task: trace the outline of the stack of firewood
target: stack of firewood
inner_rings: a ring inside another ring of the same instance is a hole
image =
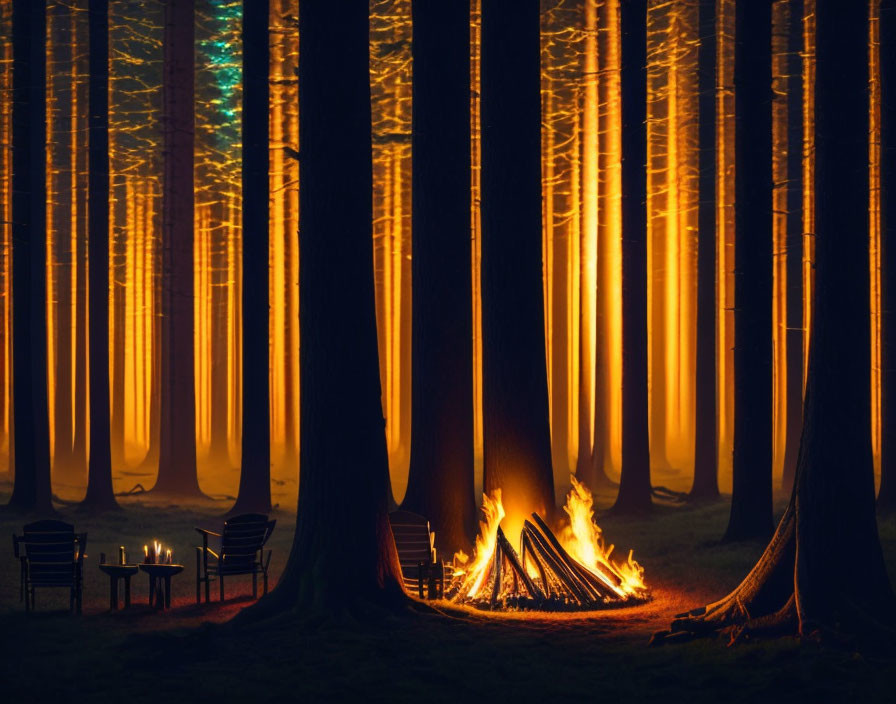
[[[626,594],[621,588],[621,580],[615,573],[598,565],[593,571],[578,562],[567,552],[542,518],[534,512],[531,521],[525,520],[521,535],[521,553],[515,550],[499,526],[493,558],[488,568],[488,574],[474,594],[463,592],[464,576],[460,575],[446,588],[446,597],[458,602],[489,610],[510,609],[555,610],[590,610],[635,603],[645,599]],[[530,577],[530,571],[538,574]]]

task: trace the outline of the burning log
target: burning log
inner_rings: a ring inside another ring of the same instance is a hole
[[[512,546],[507,539],[502,529],[499,527],[497,534],[497,545],[501,550],[507,559],[511,566],[515,579],[519,579],[525,587],[528,593],[533,599],[540,600],[544,600],[544,592],[535,584],[526,571],[523,563]]]
[[[596,575],[589,569],[572,558],[555,537],[541,517],[534,513],[532,515],[534,519],[557,552],[563,557],[565,561],[579,576],[590,584],[594,584],[596,589],[606,595],[608,588],[614,592],[618,591],[621,586],[622,581],[619,577],[604,569],[598,563],[597,567],[601,571],[600,575]]]
[[[559,553],[555,551],[546,539],[530,522],[526,520],[523,530],[531,540],[532,545],[568,594],[581,606],[587,606],[595,601],[593,594],[581,581],[575,573],[567,566]]]

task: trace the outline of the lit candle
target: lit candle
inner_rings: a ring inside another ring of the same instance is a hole
[[[172,564],[172,553],[171,549],[168,549],[166,553],[166,561],[168,564]]]
[[[144,549],[145,557],[144,561],[145,563],[149,563],[149,557],[148,546],[144,544]]]

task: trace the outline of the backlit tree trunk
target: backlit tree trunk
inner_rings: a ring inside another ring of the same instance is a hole
[[[368,45],[368,0],[347,0],[337,3],[302,0],[300,4],[299,102],[300,106],[300,303],[301,465],[296,534],[286,569],[276,589],[246,614],[246,619],[293,607],[305,617],[341,612],[362,615],[365,604],[396,605],[403,601],[398,561],[386,512],[389,477],[377,353],[372,236],[372,161]]]
[[[481,56],[482,226],[481,267],[482,295],[484,484],[485,492],[502,489],[508,524],[521,526],[523,518],[534,511],[551,516],[555,508],[550,436],[542,286],[540,82],[539,5],[537,0],[483,0]]]
[[[647,131],[647,0],[626,0],[620,4],[621,44],[622,178],[622,304],[623,312],[622,357],[622,462],[619,493],[614,509],[623,512],[645,511],[651,507],[650,455],[648,435],[647,288],[646,242],[647,238]]]
[[[83,462],[76,462],[73,453],[72,370],[72,305],[73,253],[72,249],[73,221],[72,157],[73,149],[72,111],[75,104],[72,66],[75,43],[75,25],[73,8],[63,3],[49,4],[52,44],[53,68],[51,75],[55,100],[51,112],[51,147],[52,199],[53,266],[55,285],[55,358],[54,411],[53,416],[54,438],[52,472],[53,478],[71,484],[82,484],[84,477]]]
[[[880,460],[881,481],[877,507],[889,511],[896,509],[896,0],[881,0],[879,13],[880,41],[881,120],[880,128],[881,170],[881,277],[880,325],[881,329],[881,454]]]
[[[162,292],[160,454],[158,477],[154,490],[185,495],[200,495],[196,466],[195,398],[193,340],[193,234],[194,218],[193,163],[194,139],[194,0],[166,0],[164,13],[163,124],[163,150],[164,172],[162,206]]]
[[[672,630],[701,634],[732,626],[734,637],[759,632],[797,632],[805,636],[832,630],[857,633],[896,623],[896,607],[881,551],[875,515],[871,443],[870,384],[869,238],[868,95],[868,5],[856,0],[825,0],[817,5],[816,169],[816,291],[803,430],[792,500],[763,556],[738,588],[723,599],[673,621]],[[832,576],[832,558],[848,560],[848,579]]]
[[[78,216],[76,226],[74,255],[76,284],[75,291],[74,357],[74,375],[73,458],[78,465],[87,468],[88,423],[88,395],[87,292],[88,288],[87,235],[88,148],[86,139],[82,136],[74,155],[75,181],[76,186],[75,205]],[[74,53],[75,64],[74,69],[78,76],[88,75],[88,51],[83,38],[85,32],[75,29],[76,36],[82,37]],[[80,80],[73,91],[78,106],[86,106],[88,99],[88,81]],[[86,135],[88,131],[87,111],[79,108],[76,112],[75,128],[78,134]],[[72,17],[78,24],[78,12]]]
[[[735,194],[735,391],[733,469],[733,489],[730,517],[725,540],[766,539],[773,531],[772,504],[772,441],[773,435],[772,384],[772,178],[771,104],[772,98],[771,45],[771,0],[751,0],[736,3],[734,76],[736,133]]]
[[[695,418],[695,444],[694,477],[690,497],[696,500],[718,497],[718,448],[716,366],[716,291],[715,282],[717,229],[716,222],[716,0],[701,0],[699,7],[699,28],[700,44],[698,56],[699,90],[699,223],[697,260],[697,302]]]
[[[242,297],[243,332],[242,337],[242,439],[240,484],[236,503],[231,512],[267,512],[271,510],[270,465],[271,446],[270,435],[269,343],[269,287],[268,276],[269,254],[269,180],[268,117],[270,98],[269,81],[269,0],[244,0],[242,30],[243,50],[242,173],[243,234],[242,263],[243,276]]]
[[[790,491],[795,475],[802,422],[804,366],[803,291],[803,220],[802,201],[803,193],[802,162],[803,108],[802,104],[803,88],[802,54],[803,40],[803,0],[789,0],[787,114],[788,133],[787,174],[787,249],[786,253],[787,283],[786,305],[787,309],[787,330],[786,353],[787,361],[786,436],[782,483],[783,488]]]
[[[415,0],[412,5],[413,31],[412,229],[413,233],[412,284],[413,295],[412,412],[411,453],[408,486],[402,507],[426,516],[436,534],[436,544],[446,557],[463,548],[468,551],[475,522],[473,483],[473,416],[470,181],[470,9],[468,0],[444,3]]]
[[[10,505],[21,509],[46,512],[53,510],[51,497],[47,363],[46,278],[47,253],[46,248],[46,3],[29,0],[13,0],[12,210],[13,308],[13,405],[15,444],[14,458],[15,476]]]
[[[88,484],[84,505],[94,510],[114,508],[116,504],[112,485],[110,420],[108,303],[109,297],[109,124],[108,103],[109,73],[108,0],[90,0],[88,9],[89,25],[89,189],[88,212],[88,256],[93,265],[89,268],[89,342],[90,402]]]

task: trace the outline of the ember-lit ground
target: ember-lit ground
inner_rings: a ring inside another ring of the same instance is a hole
[[[211,605],[195,605],[195,526],[218,528],[227,503],[211,502],[186,508],[137,497],[122,500],[124,511],[94,519],[65,507],[61,515],[88,534],[83,617],[69,617],[67,592],[38,591],[38,614],[26,615],[19,599],[19,568],[10,544],[0,550],[0,701],[284,701],[510,701],[683,701],[891,701],[896,672],[895,652],[858,652],[847,643],[838,647],[803,644],[792,638],[725,646],[724,640],[706,640],[648,649],[649,634],[666,626],[673,614],[719,597],[735,586],[761,552],[761,544],[725,545],[718,543],[729,514],[726,500],[703,507],[662,505],[650,519],[598,518],[607,538],[621,549],[634,548],[655,598],[646,605],[592,614],[490,614],[437,603],[438,612],[381,617],[375,624],[339,622],[311,628],[291,617],[241,629],[220,625],[250,602],[251,579],[238,577],[227,582],[227,602],[219,605],[214,584]],[[147,577],[141,573],[133,579],[131,611],[108,613],[108,578],[97,569],[101,551],[117,560],[117,545],[126,545],[133,556],[154,538],[173,547],[175,560],[186,567],[173,581],[174,608],[162,614],[147,607]],[[275,511],[278,524],[271,542],[273,584],[283,567],[291,543],[294,513]],[[891,577],[896,584],[896,518],[879,522]],[[0,510],[0,533],[13,534],[32,518]],[[10,485],[0,483],[0,504],[7,502]],[[612,495],[599,495],[599,506],[610,505]]]

